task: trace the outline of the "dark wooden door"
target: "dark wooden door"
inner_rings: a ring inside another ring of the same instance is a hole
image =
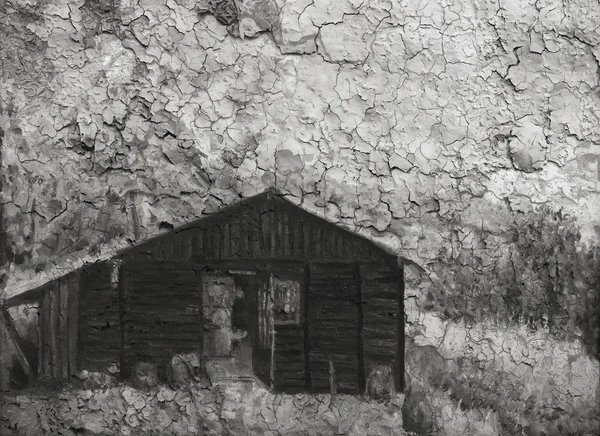
[[[386,365],[393,369],[396,390],[402,391],[403,387],[404,355],[404,321],[403,298],[403,283],[402,268],[393,268],[387,265],[363,265],[360,270],[363,317],[363,339],[365,370],[367,377],[375,366]]]
[[[253,350],[253,363],[255,375],[259,378],[269,387],[273,387],[274,383],[273,365],[274,353],[274,323],[273,300],[270,283],[270,276],[266,273],[260,273],[255,276],[255,287],[256,287],[254,307],[256,307],[256,312],[254,334],[255,338]]]
[[[309,323],[310,374],[313,392],[328,392],[333,385],[334,389],[339,392],[353,394],[360,393],[361,365],[360,360],[360,301],[358,301],[359,292],[354,265],[310,265],[310,301],[308,317]]]
[[[157,364],[161,373],[164,369],[166,364],[174,354],[199,351],[201,344],[200,275],[191,263],[179,262],[127,261],[122,266],[120,285],[123,303],[122,308],[122,364],[127,375],[135,364],[142,361],[149,361]]]

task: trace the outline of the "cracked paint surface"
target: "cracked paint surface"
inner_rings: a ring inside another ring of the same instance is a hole
[[[64,2],[56,1],[5,1],[2,95],[3,163],[3,200],[9,252],[13,267],[8,283],[12,288],[35,268],[42,272],[65,260],[102,252],[157,234],[161,221],[177,226],[215,208],[275,185],[306,207],[387,245],[422,265],[435,262],[454,228],[474,228],[494,238],[511,222],[511,211],[529,212],[532,205],[549,203],[578,217],[587,240],[597,241],[598,181],[598,113],[596,51],[598,8],[577,3],[558,6],[523,2],[516,8],[496,2],[433,2],[416,7],[407,2],[237,1],[242,19],[236,29],[219,24],[208,3],[185,1],[119,1],[116,8],[102,8],[103,2]],[[235,36],[243,26],[264,31],[243,39]]]
[[[407,316],[425,331],[423,343],[441,343],[441,328],[422,311],[426,294],[453,288],[471,274],[495,274],[513,260],[513,230],[542,204],[574,217],[582,232],[578,246],[597,246],[600,235],[600,102],[598,88],[600,4],[592,1],[428,1],[237,0],[228,2],[177,0],[5,0],[0,3],[0,122],[2,209],[5,230],[0,247],[7,262],[0,272],[6,298],[148,237],[273,186],[309,210],[387,246],[425,268],[407,304]],[[583,362],[587,381],[593,381],[598,361]]]

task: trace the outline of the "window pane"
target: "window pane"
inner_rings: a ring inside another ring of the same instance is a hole
[[[273,277],[273,292],[274,302],[275,322],[278,324],[299,324],[301,320],[301,309],[300,295],[301,289],[300,282],[293,280],[282,280],[276,277]]]

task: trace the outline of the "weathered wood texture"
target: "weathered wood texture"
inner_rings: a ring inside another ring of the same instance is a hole
[[[6,338],[11,341],[14,348],[15,354],[25,374],[29,380],[35,379],[35,370],[32,363],[28,358],[27,354],[25,341],[21,337],[18,332],[10,314],[6,306],[0,306],[0,320],[4,325],[6,329]]]
[[[308,315],[310,320],[309,331],[311,380],[313,391],[330,391],[330,360],[335,371],[336,392],[356,394],[360,392],[358,372],[359,368],[359,307],[356,300],[357,293],[354,266],[350,265],[325,266],[321,265],[310,265],[310,298],[311,302]]]
[[[100,262],[84,266],[81,273],[79,296],[79,309],[80,327],[79,336],[79,358],[81,367],[93,371],[101,371],[106,369],[110,364],[119,362],[120,327],[119,316],[119,293],[115,286],[111,286],[111,274],[114,266],[109,262]]]
[[[275,354],[274,385],[276,390],[286,392],[297,392],[305,390],[305,379],[304,328],[302,325],[280,325],[275,327]]]
[[[168,234],[155,238],[122,253],[123,257],[159,261],[188,261],[192,259],[205,263],[234,260],[275,260],[348,263],[386,260],[389,255],[366,239],[351,233],[323,219],[301,209],[279,196],[269,192],[240,202],[225,209],[180,228]]]
[[[260,378],[267,386],[272,387],[274,383],[273,364],[274,326],[271,314],[272,303],[270,294],[269,283],[269,276],[266,274],[258,274],[255,279],[255,288],[254,303],[257,308],[254,331],[255,331],[253,353],[253,365],[256,376]]]
[[[124,312],[122,317],[124,333],[124,373],[128,375],[135,364],[142,361],[151,361],[158,364],[160,372],[164,371],[167,362],[174,354],[198,351],[201,343],[200,300],[200,278],[192,264],[179,262],[146,262],[127,262],[123,264],[122,283],[124,294]]]
[[[78,366],[77,358],[78,328],[78,317],[76,311],[78,302],[77,293],[79,286],[79,272],[77,271],[55,280],[45,285],[41,292],[41,303],[38,321],[38,379],[65,379],[76,373]]]
[[[363,316],[362,340],[366,375],[376,365],[389,365],[395,372],[395,377],[397,381],[400,376],[398,372],[398,354],[399,341],[403,341],[403,336],[399,329],[399,318],[403,321],[400,317],[399,304],[399,272],[384,266],[372,266],[362,265],[360,269]]]

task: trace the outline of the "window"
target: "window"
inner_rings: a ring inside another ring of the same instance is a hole
[[[282,279],[276,276],[272,276],[272,286],[275,321],[275,325],[285,325],[287,324],[296,325],[301,323],[301,286],[300,282],[296,280]]]

